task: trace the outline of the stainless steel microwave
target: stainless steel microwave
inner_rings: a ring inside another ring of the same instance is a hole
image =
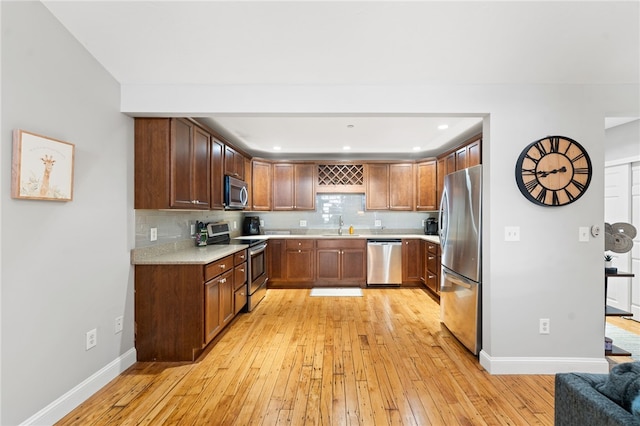
[[[224,200],[226,209],[242,209],[246,207],[248,202],[248,191],[246,182],[230,176],[225,176],[224,185]]]

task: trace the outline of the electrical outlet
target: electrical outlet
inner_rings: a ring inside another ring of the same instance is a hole
[[[97,344],[97,329],[93,329],[87,332],[86,333],[86,350],[88,350],[96,346]]]
[[[504,240],[507,241],[520,241],[520,227],[516,226],[509,226],[505,227],[505,235]]]
[[[237,229],[237,221],[233,221],[233,228],[234,230]]]
[[[539,322],[539,333],[542,334],[550,334],[550,319],[540,319]]]
[[[150,228],[150,241],[157,241],[157,228]]]
[[[121,333],[123,330],[123,316],[120,316],[115,318],[115,334]]]
[[[263,227],[264,227],[264,220],[261,219],[260,222],[260,226]]]
[[[423,219],[422,222],[422,227],[424,227],[426,223],[426,219]]]
[[[379,227],[383,226],[381,224],[381,220],[375,220],[374,222],[374,226]]]
[[[299,226],[302,227],[306,227],[307,225],[307,221],[305,220],[300,220],[299,222]]]
[[[190,235],[193,236],[195,235],[195,228],[196,228],[195,224],[191,224],[190,227]]]

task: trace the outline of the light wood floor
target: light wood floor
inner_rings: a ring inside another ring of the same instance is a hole
[[[440,323],[438,305],[422,289],[364,289],[365,297],[309,297],[309,290],[270,290],[265,300],[251,314],[241,314],[196,363],[137,363],[60,421],[60,425],[178,424],[183,425],[221,424],[248,425],[352,425],[516,425],[553,425],[554,375],[491,376],[481,368],[476,358],[460,345]]]

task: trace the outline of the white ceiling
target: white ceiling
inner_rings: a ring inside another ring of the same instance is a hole
[[[439,84],[601,84],[638,82],[639,66],[638,2],[441,1],[355,1],[351,2],[323,1],[111,1],[42,1],[57,18],[120,83],[129,85],[162,84],[180,86],[207,85],[404,85]],[[343,145],[350,145],[352,153],[410,153],[415,145],[426,153],[478,129],[479,117],[360,116],[276,117],[235,117],[210,115],[203,120],[249,150],[271,152],[274,145],[281,146],[283,153],[343,153]],[[450,130],[438,131],[436,125],[447,122]]]

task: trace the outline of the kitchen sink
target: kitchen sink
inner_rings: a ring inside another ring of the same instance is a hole
[[[340,235],[336,233],[334,234],[322,234],[322,236],[340,237],[357,237],[361,235],[357,234],[344,234]]]

